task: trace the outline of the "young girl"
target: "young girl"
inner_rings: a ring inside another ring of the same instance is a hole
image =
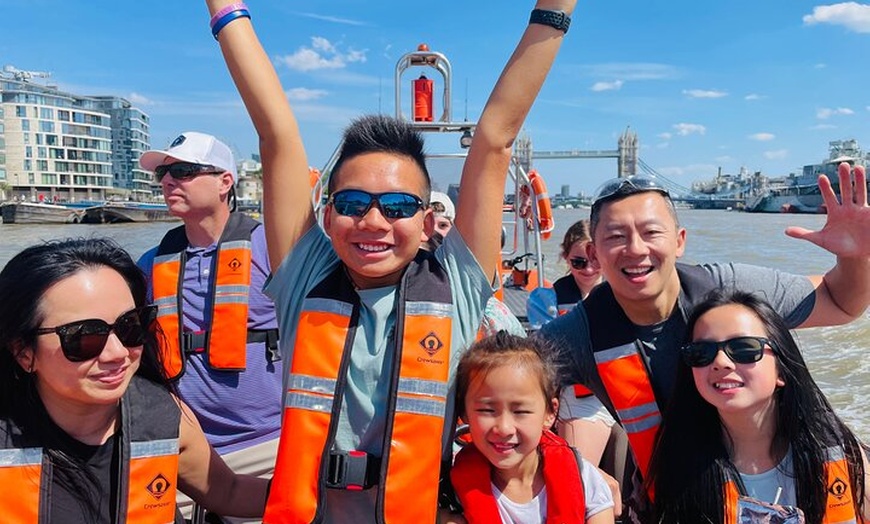
[[[583,459],[560,438],[548,430],[555,421],[558,408],[557,374],[549,352],[540,340],[518,337],[501,331],[474,344],[461,359],[457,373],[457,406],[464,420],[469,424],[473,443],[458,452],[451,475],[454,487],[464,508],[464,515],[470,524],[495,522],[531,524],[544,522],[604,524],[614,522],[612,494],[597,469]]]
[[[838,418],[810,374],[798,348],[781,317],[764,301],[745,292],[719,291],[697,306],[690,318],[688,326],[692,341],[681,349],[683,361],[670,405],[665,414],[651,468],[650,482],[654,485],[657,522],[761,522],[801,522],[801,512],[809,524],[828,522],[861,522],[870,517],[866,476],[866,458],[855,435]]]

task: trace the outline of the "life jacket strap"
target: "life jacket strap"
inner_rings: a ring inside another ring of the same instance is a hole
[[[278,347],[279,333],[277,329],[268,329],[264,330],[247,330],[246,343],[265,343],[266,349],[266,355],[269,362],[279,361],[281,359]],[[196,332],[186,332],[182,333],[182,341],[184,354],[201,353],[205,350],[207,337],[209,332],[205,330]]]
[[[353,450],[346,452],[330,451],[328,458],[327,477],[325,481],[326,487],[334,489],[343,489],[359,491],[370,488],[378,484],[381,470],[381,459],[362,451]]]

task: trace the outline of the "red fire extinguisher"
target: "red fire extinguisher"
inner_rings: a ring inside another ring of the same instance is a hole
[[[433,121],[433,80],[428,79],[425,75],[421,75],[418,79],[412,81],[414,92],[414,121],[423,122],[429,122]]]

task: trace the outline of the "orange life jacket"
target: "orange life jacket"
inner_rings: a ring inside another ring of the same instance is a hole
[[[292,361],[290,365],[281,435],[275,470],[263,522],[274,524],[321,522],[325,511],[326,489],[363,490],[378,484],[377,514],[360,516],[361,521],[384,523],[436,522],[445,419],[451,421],[447,400],[453,303],[447,276],[431,254],[421,250],[406,270],[398,289],[398,309],[394,340],[399,341],[395,348],[382,457],[377,458],[360,451],[338,451],[334,441],[359,313],[359,298],[341,265],[314,288],[305,299],[299,319]]]
[[[549,431],[545,431],[538,446],[542,457],[543,473],[547,495],[546,524],[581,524],[585,522],[585,495],[580,470],[581,466],[579,456],[575,449],[570,447],[565,440]],[[451,481],[463,507],[465,517],[469,524],[488,524],[501,522],[497,504],[491,488],[491,475],[492,465],[474,445],[468,445],[457,454],[451,473]]]
[[[848,467],[844,451],[839,447],[827,448],[828,459],[825,465],[827,490],[826,509],[822,522],[824,524],[855,524],[859,521],[856,515]],[[731,471],[725,470],[726,482],[724,487],[725,513],[724,524],[740,524],[741,520],[738,510],[739,500],[744,496],[741,484]]]
[[[165,389],[135,377],[121,403],[122,439],[116,444],[121,446],[119,484],[115,493],[117,513],[113,521],[131,524],[165,524],[175,522],[178,461],[179,446],[178,441],[180,414],[178,406]],[[16,448],[6,441],[7,448],[0,449],[0,500],[4,522],[14,522],[18,524],[45,524],[64,521],[63,516],[51,515],[51,484],[53,476],[53,463],[40,446]],[[143,419],[140,412],[148,410],[147,424],[142,424]],[[28,441],[39,442],[33,435],[23,435]]]
[[[210,368],[225,371],[243,371],[246,366],[246,344],[250,339],[248,329],[248,300],[251,277],[252,254],[251,249],[251,232],[261,224],[241,213],[231,213],[218,244],[218,253],[214,260],[210,279],[212,308],[207,331],[200,333],[184,332],[182,320],[182,274],[186,260],[186,249],[189,244],[183,226],[171,230],[163,237],[152,266],[152,285],[154,301],[159,307],[157,320],[165,336],[161,340],[162,359],[168,376],[174,379],[184,372],[187,353],[200,350],[205,351]]]

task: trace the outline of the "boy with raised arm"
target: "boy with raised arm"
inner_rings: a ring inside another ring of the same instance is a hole
[[[449,461],[453,417],[452,378],[458,356],[475,337],[497,268],[503,191],[514,140],[555,58],[576,0],[539,0],[532,20],[494,88],[481,117],[462,174],[462,193],[454,228],[434,254],[420,250],[421,234],[433,232],[433,217],[428,205],[430,186],[419,135],[407,123],[382,116],[364,117],[351,125],[330,178],[322,228],[316,223],[308,183],[308,163],[294,116],[269,59],[259,43],[243,7],[226,0],[208,0],[214,29],[229,69],[258,132],[264,172],[264,218],[273,276],[265,290],[275,299],[282,336],[281,347],[287,371],[284,420],[276,470],[264,520],[268,522],[436,522],[441,462]]]

